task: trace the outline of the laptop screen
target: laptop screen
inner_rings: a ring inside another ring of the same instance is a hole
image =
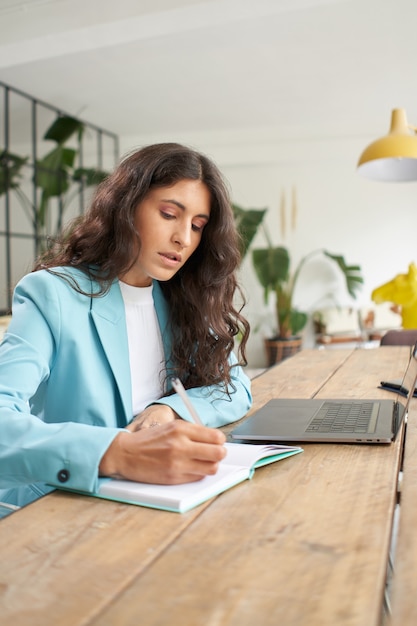
[[[411,355],[410,360],[403,379],[401,386],[407,393],[407,399],[401,398],[400,393],[398,396],[398,400],[401,404],[405,405],[405,414],[408,410],[409,404],[413,396],[414,388],[416,384],[417,376],[417,343],[411,349]]]

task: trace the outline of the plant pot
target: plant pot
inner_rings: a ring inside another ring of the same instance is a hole
[[[267,366],[269,367],[286,359],[292,356],[301,350],[302,346],[302,338],[297,336],[296,337],[277,339],[264,339],[264,343],[267,357]]]

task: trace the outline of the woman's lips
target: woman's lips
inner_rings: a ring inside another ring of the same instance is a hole
[[[163,253],[159,253],[160,256],[164,262],[164,263],[170,267],[177,267],[181,262],[181,255],[174,253],[165,252]]]

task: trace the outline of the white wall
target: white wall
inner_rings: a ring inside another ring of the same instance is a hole
[[[151,142],[173,140],[183,142],[205,152],[215,160],[230,183],[233,200],[247,208],[268,208],[267,222],[276,244],[283,243],[290,248],[293,265],[307,253],[317,248],[324,248],[331,252],[343,254],[348,264],[361,264],[365,284],[355,304],[359,306],[370,304],[370,291],[398,274],[406,272],[411,261],[417,261],[417,183],[379,183],[362,178],[356,171],[356,163],[361,152],[374,137],[351,139],[342,138],[288,142],[260,131],[249,136],[226,133],[191,135],[137,138],[121,137],[121,153]],[[256,279],[249,257],[241,267],[241,280],[248,298],[248,303],[245,312],[254,329],[268,317],[267,313],[273,309],[264,306],[262,291]],[[329,288],[315,281],[315,272],[330,272],[328,267],[321,268],[317,262],[304,275],[304,285],[301,280],[296,295],[296,304],[313,308]],[[296,233],[284,240],[280,235],[279,209],[281,192],[285,192],[289,203],[292,185],[297,189],[298,221]],[[249,363],[251,367],[262,367],[265,363],[261,333],[269,334],[268,323],[259,330],[252,332],[249,347]],[[339,302],[350,305],[351,300],[339,286]],[[258,234],[254,246],[264,246],[264,238]],[[309,345],[312,337],[306,329],[305,345]]]

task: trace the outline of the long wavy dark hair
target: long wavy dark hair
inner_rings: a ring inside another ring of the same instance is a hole
[[[208,187],[211,200],[210,218],[203,231],[201,242],[184,266],[170,280],[159,282],[169,306],[172,336],[172,360],[176,374],[183,380],[186,387],[231,383],[231,371],[228,358],[236,343],[240,365],[247,365],[245,349],[249,334],[249,323],[240,313],[246,301],[237,281],[236,272],[240,262],[239,237],[236,227],[227,186],[218,168],[209,158],[190,148],[174,143],[161,143],[142,148],[125,157],[112,174],[98,186],[90,207],[86,214],[72,221],[34,265],[34,271],[65,266],[78,267],[101,286],[97,295],[105,294],[113,281],[130,269],[137,257],[140,234],[135,229],[134,220],[137,207],[151,189],[169,186],[183,180],[200,180]],[[80,292],[79,285],[72,285]]]

